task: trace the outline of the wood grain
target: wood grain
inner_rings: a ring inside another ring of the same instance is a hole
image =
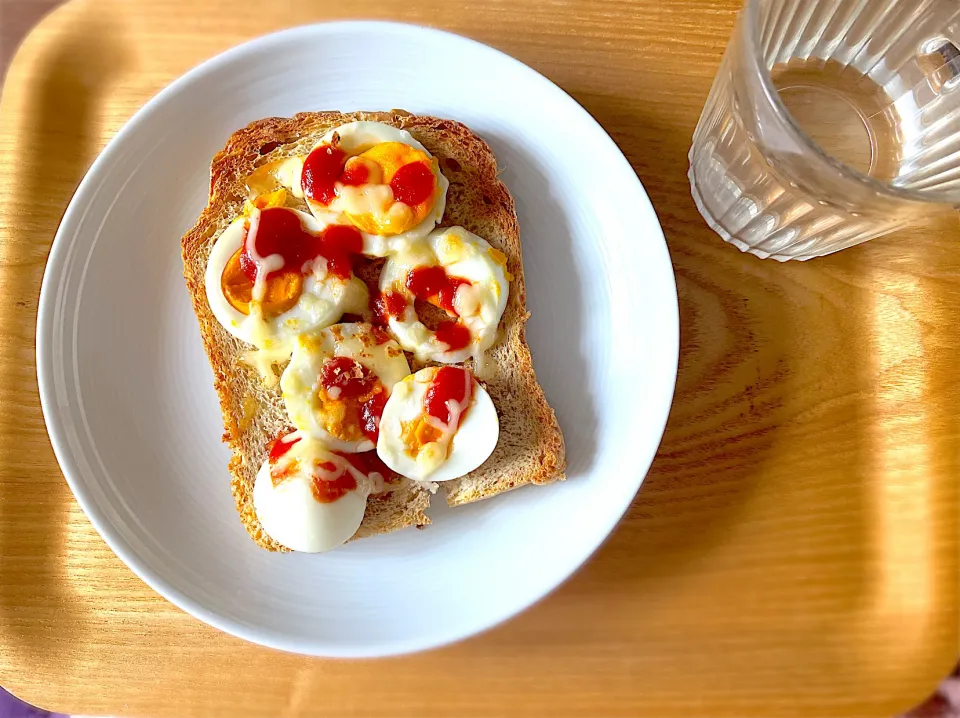
[[[689,140],[733,23],[736,0],[496,0],[486,3],[447,3],[442,0],[361,0],[349,4],[286,0],[246,4],[224,0],[72,0],[31,33],[10,68],[0,107],[0,146],[5,167],[0,183],[0,682],[32,703],[59,710],[98,714],[168,716],[326,715],[889,716],[921,700],[950,668],[958,648],[958,400],[955,320],[960,309],[958,223],[952,216],[811,263],[782,265],[743,255],[711,234],[695,210],[685,178]],[[400,659],[354,662],[312,660],[269,651],[216,632],[156,596],[111,553],[80,512],[55,464],[37,401],[33,341],[39,286],[50,241],[72,192],[97,152],[144,100],[191,66],[249,37],[277,28],[345,15],[399,19],[451,29],[502,49],[541,71],[573,95],[605,126],[632,162],[661,218],[675,266],[681,302],[682,351],[676,399],[659,455],[627,518],[589,564],[552,596],[502,627],[448,649]]]

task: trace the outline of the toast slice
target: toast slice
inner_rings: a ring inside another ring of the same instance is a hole
[[[565,462],[563,438],[556,419],[537,382],[523,328],[527,319],[520,239],[513,199],[497,175],[496,161],[488,145],[461,123],[395,111],[387,113],[308,112],[289,118],[266,118],[235,132],[212,161],[209,202],[193,228],[182,239],[184,274],[198,318],[204,345],[213,369],[225,425],[224,440],[232,450],[232,490],[242,522],[254,540],[268,550],[285,550],[264,532],[254,512],[252,496],[255,476],[266,456],[266,444],[281,433],[291,430],[279,388],[265,386],[256,371],[239,359],[251,347],[231,336],[215,319],[206,300],[204,272],[213,242],[242,210],[247,194],[246,179],[263,164],[295,155],[306,155],[324,133],[339,125],[358,120],[377,121],[407,130],[438,159],[442,171],[450,183],[442,226],[459,225],[480,236],[507,256],[507,270],[513,275],[508,302],[500,323],[501,337],[479,373],[500,415],[500,440],[494,452],[482,466],[468,475],[441,485],[448,503],[454,506],[490,497],[525,484],[545,484],[564,477]],[[404,482],[391,493],[371,497],[362,523],[354,539],[430,522],[425,513],[431,495],[415,482]],[[422,367],[412,362],[413,372]]]

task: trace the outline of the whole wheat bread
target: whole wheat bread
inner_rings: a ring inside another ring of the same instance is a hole
[[[232,490],[242,522],[254,540],[268,550],[285,550],[262,530],[253,508],[252,493],[256,473],[264,460],[268,442],[291,428],[278,387],[266,387],[256,372],[239,359],[252,348],[231,336],[213,317],[205,294],[204,275],[209,253],[218,235],[241,213],[247,195],[246,180],[262,164],[294,155],[306,155],[323,134],[338,125],[358,120],[378,121],[407,130],[439,160],[441,170],[450,183],[442,226],[461,225],[506,254],[508,271],[513,275],[508,302],[500,326],[502,337],[489,353],[489,366],[484,372],[484,382],[500,416],[500,440],[493,454],[481,467],[466,476],[442,485],[448,503],[454,506],[489,497],[529,483],[542,484],[563,478],[565,463],[563,439],[554,414],[537,383],[524,331],[527,316],[519,230],[512,197],[497,176],[496,160],[487,144],[461,123],[395,111],[388,113],[313,112],[256,121],[233,134],[212,161],[209,202],[193,228],[182,239],[184,274],[198,318],[204,345],[213,369],[225,425],[224,440],[232,450]],[[405,482],[389,494],[370,497],[362,524],[354,539],[411,526],[430,523],[425,513],[431,494],[413,482]]]

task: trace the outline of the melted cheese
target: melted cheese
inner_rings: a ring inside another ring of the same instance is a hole
[[[385,215],[394,201],[393,193],[389,185],[379,184],[366,184],[358,186],[343,185],[337,182],[337,197],[330,205],[330,210],[357,215],[371,214],[376,215]]]
[[[246,180],[249,200],[254,200],[260,196],[276,191],[277,187],[282,187],[298,198],[303,199],[303,193],[300,181],[303,165],[303,157],[294,156],[289,158],[272,161],[257,168]]]
[[[479,313],[484,299],[481,288],[476,285],[461,285],[456,292],[453,303],[459,317],[471,317]]]
[[[304,161],[302,157],[295,156],[289,158],[282,162],[276,171],[276,176],[281,185],[289,190],[297,198],[302,199],[304,196],[300,180],[302,173]]]
[[[250,350],[240,355],[240,360],[257,371],[264,386],[271,388],[278,385],[280,379],[274,367],[284,364],[290,357],[290,348],[285,345],[275,345],[277,346]]]

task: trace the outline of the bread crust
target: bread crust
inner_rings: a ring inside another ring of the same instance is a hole
[[[360,120],[376,121],[407,130],[433,154],[450,183],[442,226],[461,225],[506,254],[508,272],[513,275],[506,309],[500,324],[501,338],[490,352],[484,383],[500,415],[501,432],[497,448],[483,466],[464,477],[441,485],[448,503],[455,506],[486,498],[526,484],[544,484],[564,477],[565,463],[563,438],[555,416],[537,382],[524,331],[527,315],[519,231],[513,199],[498,177],[496,161],[488,144],[459,122],[397,111],[385,112],[307,112],[288,118],[265,118],[235,132],[212,160],[208,203],[194,226],[181,238],[184,274],[212,370],[224,420],[224,440],[234,453],[230,465],[232,491],[241,520],[251,537],[263,548],[275,551],[287,550],[265,534],[254,512],[252,494],[256,474],[266,455],[266,444],[280,433],[291,430],[278,387],[265,387],[254,370],[239,360],[251,347],[231,336],[214,318],[206,297],[204,273],[212,245],[221,232],[241,213],[246,195],[246,178],[258,167],[270,161],[307,152],[326,131],[345,123]],[[406,481],[389,494],[370,497],[357,538],[430,523],[426,513],[431,495],[417,483]]]

